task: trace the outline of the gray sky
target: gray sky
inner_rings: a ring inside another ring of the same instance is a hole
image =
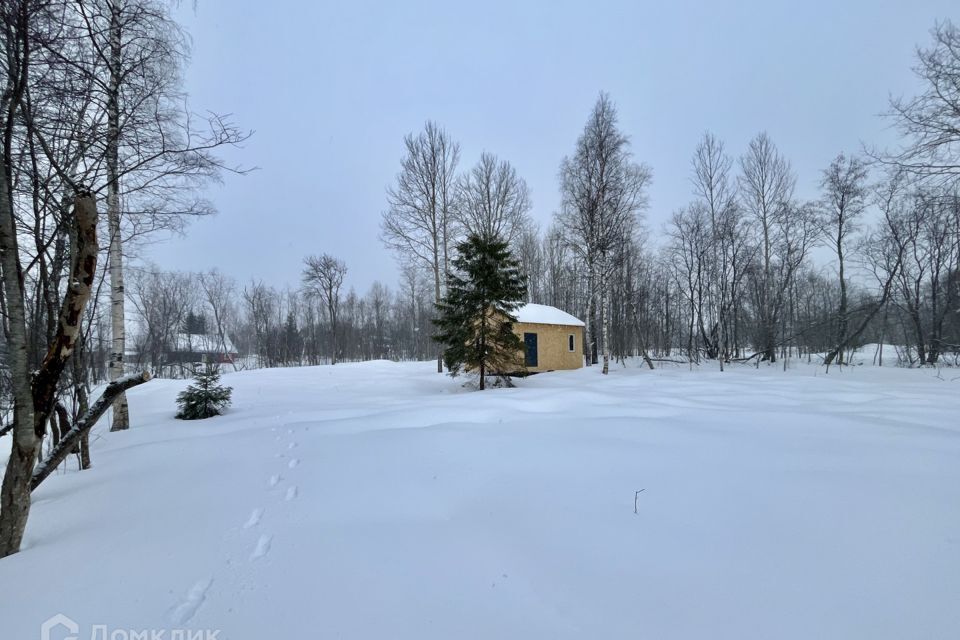
[[[375,279],[395,285],[395,262],[377,238],[385,188],[394,180],[402,154],[402,137],[433,118],[461,142],[461,169],[472,166],[485,149],[511,161],[532,189],[533,217],[545,228],[558,204],[557,167],[571,150],[600,90],[609,92],[619,108],[622,128],[631,136],[635,156],[654,168],[647,224],[657,234],[670,213],[690,200],[689,161],[701,133],[710,129],[738,156],[755,133],[765,129],[798,172],[798,196],[815,198],[820,171],[839,151],[858,151],[861,141],[889,144],[894,137],[877,113],[884,111],[889,93],[912,93],[917,85],[910,71],[915,45],[926,44],[934,20],[957,16],[956,0],[745,2],[723,8],[719,2],[453,2],[264,2],[257,0],[200,0],[195,12],[189,6],[180,13],[195,42],[186,79],[193,109],[233,113],[237,123],[256,132],[242,151],[229,153],[230,160],[262,168],[246,177],[229,176],[208,192],[221,213],[193,224],[185,235],[149,247],[145,256],[168,269],[205,270],[216,266],[246,283],[252,276],[277,286],[298,285],[303,256],[327,251],[347,261],[347,283],[363,293]]]

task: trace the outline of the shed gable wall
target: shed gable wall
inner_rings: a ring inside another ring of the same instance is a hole
[[[517,322],[513,324],[513,331],[523,340],[524,333],[537,333],[538,364],[534,367],[528,367],[528,371],[535,372],[575,369],[583,367],[583,327],[573,326],[527,323]],[[569,350],[569,335],[574,335],[574,352]]]

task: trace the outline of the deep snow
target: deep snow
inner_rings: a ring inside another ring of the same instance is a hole
[[[96,437],[92,471],[52,476],[38,491],[23,553],[0,561],[0,638],[22,640],[39,637],[40,623],[59,611],[80,623],[83,640],[97,623],[112,629],[221,629],[219,637],[237,640],[301,638],[440,639],[455,638],[798,638],[951,638],[960,636],[960,383],[933,372],[864,366],[824,371],[815,367],[712,370],[613,368],[608,378],[594,368],[529,377],[513,388],[469,393],[429,364],[374,363],[227,374],[235,405],[226,416],[199,422],[174,421],[174,398],[187,382],[156,380],[130,392],[132,431]]]

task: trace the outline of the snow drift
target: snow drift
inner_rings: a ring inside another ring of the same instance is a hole
[[[95,624],[114,629],[215,629],[230,640],[273,638],[821,638],[946,638],[960,630],[960,447],[957,384],[926,371],[861,367],[824,374],[817,368],[710,371],[615,369],[606,378],[594,368],[524,378],[517,388],[470,394],[427,364],[376,363],[226,374],[224,382],[234,387],[234,407],[224,416],[190,424],[174,420],[174,397],[188,382],[156,380],[130,393],[133,430],[94,437],[94,470],[51,477],[38,491],[24,551],[0,562],[0,637],[18,640],[38,637],[41,622],[60,612],[78,623],[85,639]]]

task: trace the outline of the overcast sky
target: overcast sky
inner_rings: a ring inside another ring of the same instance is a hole
[[[169,269],[206,270],[216,266],[245,282],[256,277],[276,286],[297,285],[304,255],[329,252],[347,261],[347,283],[363,293],[375,279],[395,285],[394,259],[377,238],[386,189],[399,169],[403,136],[433,118],[461,142],[461,168],[472,166],[484,149],[510,161],[532,188],[533,217],[545,228],[558,204],[557,167],[572,147],[600,91],[608,91],[619,108],[622,129],[630,135],[635,157],[654,168],[647,225],[657,233],[671,212],[690,201],[690,157],[703,131],[715,132],[737,156],[755,133],[765,129],[798,172],[798,196],[815,198],[820,171],[840,151],[857,152],[862,141],[890,144],[894,136],[880,117],[890,93],[912,93],[917,85],[911,73],[915,45],[929,42],[928,31],[937,19],[957,16],[956,0],[752,2],[624,2],[417,2],[200,0],[195,11],[189,2],[180,14],[193,39],[192,61],[185,77],[193,109],[232,113],[237,124],[256,131],[243,150],[229,153],[230,160],[261,168],[244,177],[230,176],[208,191],[220,214],[194,223],[185,235],[149,247],[146,257]]]

